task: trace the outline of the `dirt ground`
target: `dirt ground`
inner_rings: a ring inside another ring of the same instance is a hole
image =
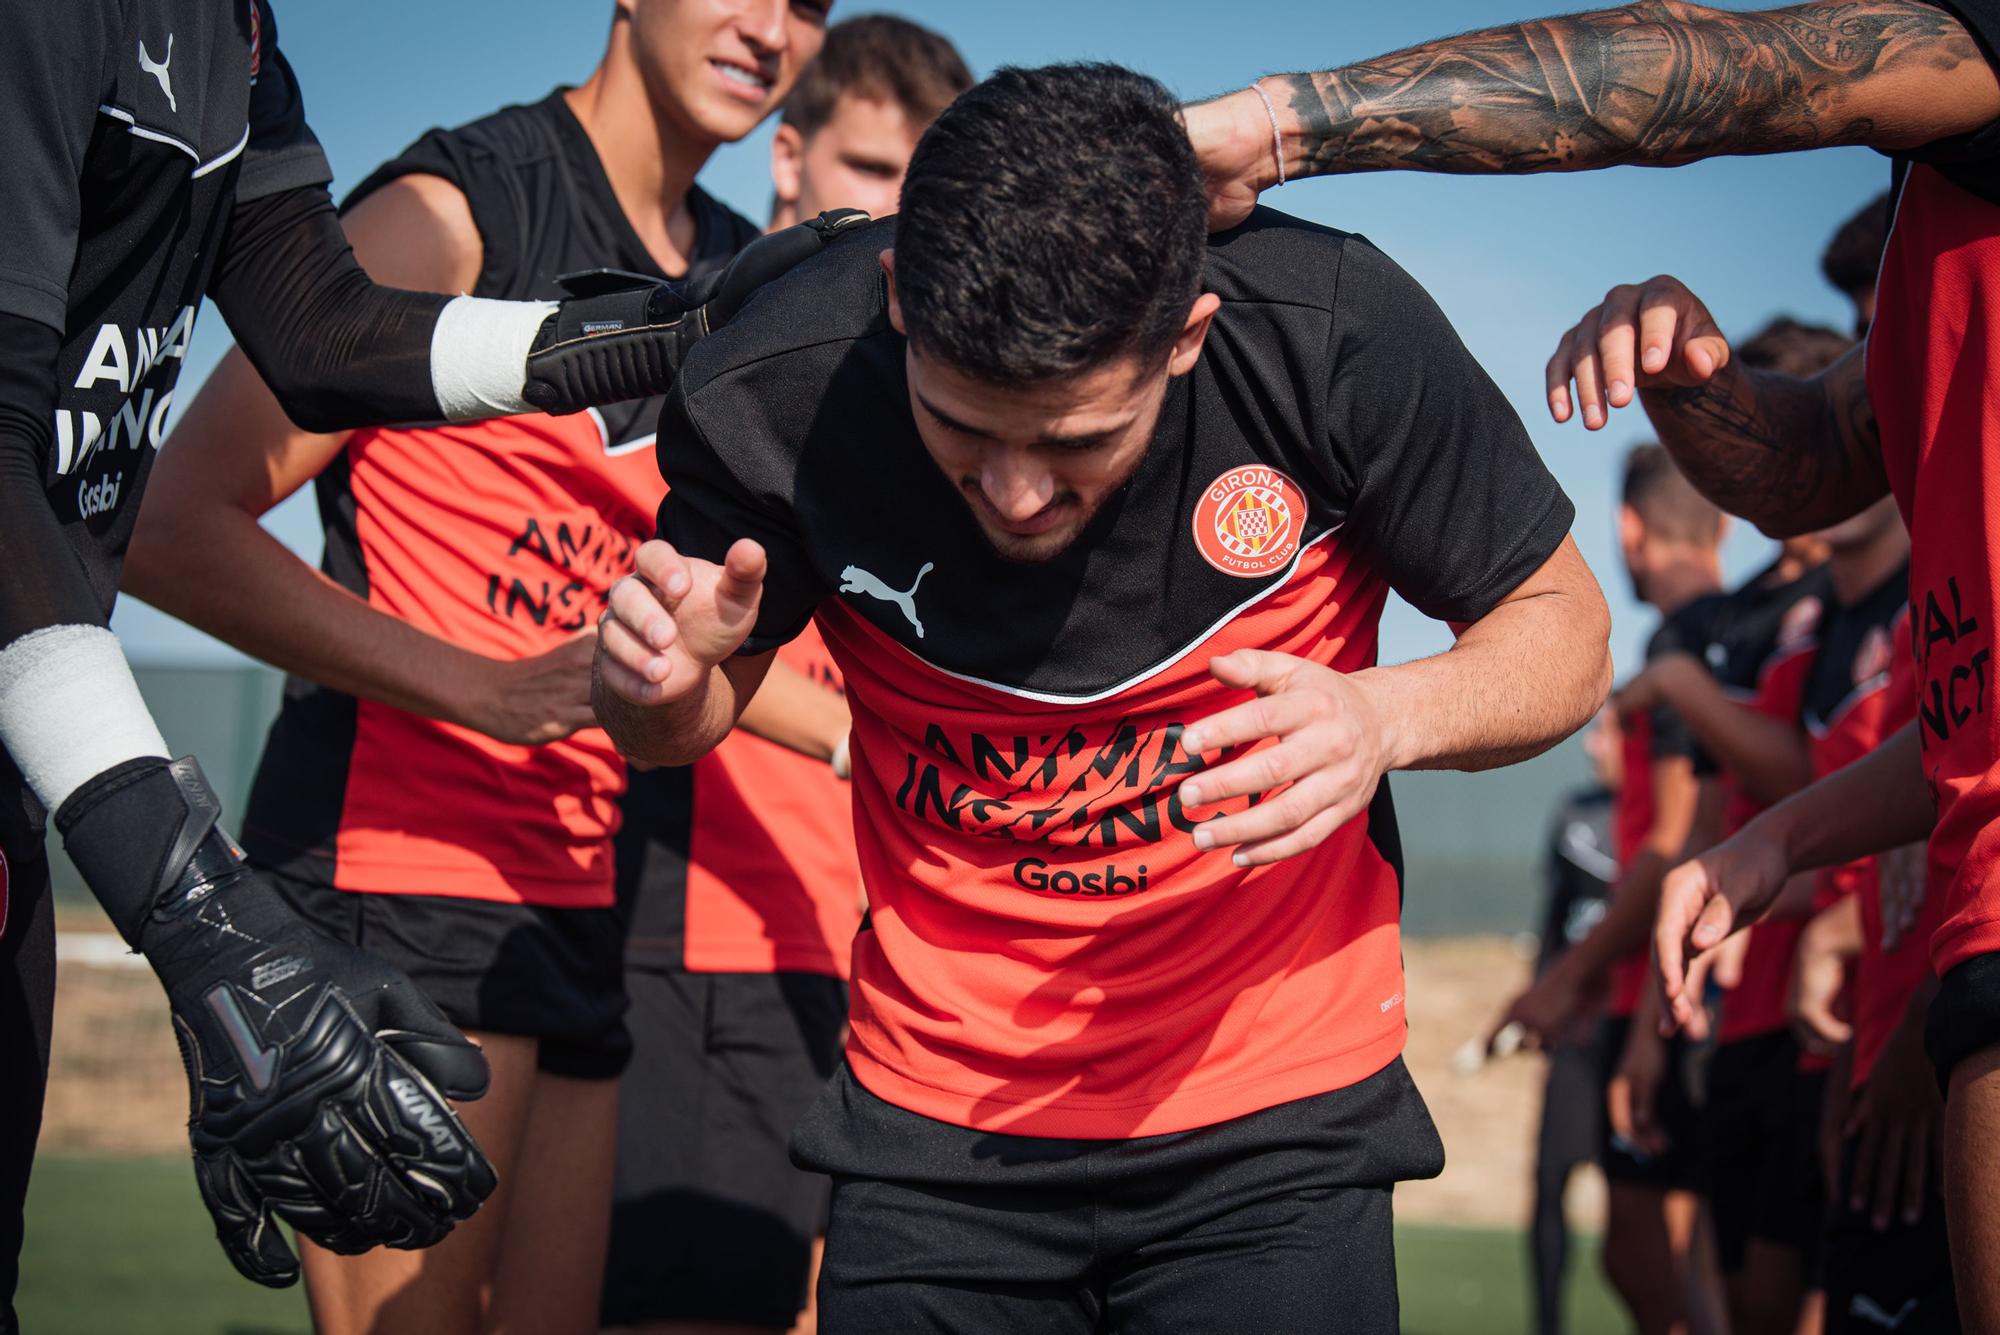
[[[1527,1055],[1491,1064],[1471,1077],[1452,1072],[1451,1057],[1468,1038],[1480,1033],[1503,998],[1526,976],[1527,965],[1505,937],[1470,937],[1408,942],[1406,952],[1411,1033],[1406,1059],[1430,1107],[1447,1149],[1447,1168],[1440,1179],[1399,1187],[1396,1212],[1404,1219],[1470,1225],[1517,1226],[1526,1219],[1534,1132],[1542,1080],[1541,1059]],[[61,966],[52,1077],[42,1145],[47,1149],[110,1154],[178,1153],[185,1148],[186,1088],[158,986],[145,968],[66,960]],[[1601,1187],[1593,1174],[1572,1184],[1571,1204],[1576,1220],[1588,1227],[1601,1215]]]

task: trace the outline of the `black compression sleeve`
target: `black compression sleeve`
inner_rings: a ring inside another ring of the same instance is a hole
[[[60,333],[46,325],[19,316],[0,314],[0,572],[0,649],[31,632],[56,625],[105,624],[103,610],[46,497],[42,470],[50,448],[57,397],[56,363],[60,345]]]
[[[356,260],[326,189],[313,185],[238,203],[231,216],[229,238],[209,288],[234,334],[291,419],[305,430],[326,432],[394,422],[431,421],[441,417],[431,374],[432,333],[448,297],[375,285]]]

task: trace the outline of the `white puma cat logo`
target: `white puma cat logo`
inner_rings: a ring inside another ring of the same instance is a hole
[[[1851,1315],[1864,1319],[1890,1330],[1898,1329],[1919,1304],[1915,1299],[1907,1300],[1893,1317],[1867,1295],[1855,1294],[1850,1303]]]
[[[924,638],[924,628],[915,610],[914,595],[923,578],[934,568],[933,563],[925,562],[908,591],[898,591],[889,587],[877,576],[855,565],[849,565],[843,569],[839,593],[864,593],[874,598],[897,605],[912,625],[918,638]]]
[[[172,58],[173,34],[170,33],[166,59],[157,63],[149,57],[143,38],[138,41],[138,59],[142,70],[156,77],[169,103],[171,111],[177,112],[177,103],[171,87],[169,66]]]

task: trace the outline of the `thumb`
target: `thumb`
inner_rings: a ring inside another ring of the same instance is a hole
[[[1730,349],[1727,341],[1721,334],[1703,334],[1689,339],[1683,349],[1683,360],[1687,370],[1699,381],[1706,381],[1726,366],[1730,359]]]
[[[384,991],[377,1014],[377,1036],[446,1097],[456,1102],[476,1100],[487,1092],[491,1075],[484,1053],[458,1030],[433,1002],[409,983]]]

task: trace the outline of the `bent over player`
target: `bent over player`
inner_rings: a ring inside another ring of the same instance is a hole
[[[164,983],[191,1080],[196,1177],[233,1263],[260,1283],[292,1283],[298,1267],[272,1216],[336,1252],[433,1243],[493,1190],[493,1173],[444,1100],[476,1097],[488,1082],[485,1060],[395,968],[310,932],[256,875],[220,826],[217,800],[192,758],[172,762],[107,623],[128,543],[201,298],[212,295],[289,415],[315,430],[541,409],[563,411],[662,391],[687,344],[727,312],[722,304],[684,322],[685,294],[657,287],[559,304],[421,295],[372,284],[347,249],[325,187],[331,173],[310,130],[265,1],[180,0],[141,8],[87,0],[13,14],[0,101],[9,128],[7,216],[0,233],[0,781],[12,794],[0,812],[0,1329],[10,1330],[20,1219],[46,1081],[54,964],[43,828],[51,813],[70,854],[124,938],[145,955]]]
[[[1162,87],[1116,66],[1007,70],[960,98],[927,132],[907,172],[900,219],[863,230],[754,300],[667,402],[660,443],[674,483],[638,577],[616,585],[600,638],[598,710],[620,746],[651,762],[682,763],[716,744],[779,646],[816,615],[845,677],[854,718],[856,826],[873,921],[857,938],[848,1062],[795,1135],[794,1157],[836,1180],[819,1304],[822,1329],[1255,1330],[1396,1329],[1389,1195],[1396,1181],[1439,1171],[1442,1148],[1400,1058],[1406,1030],[1398,937],[1400,858],[1384,773],[1412,766],[1490,767],[1534,754],[1588,719],[1607,689],[1606,612],[1567,534],[1572,512],[1511,411],[1420,287],[1365,240],[1267,212],[1208,242],[1201,172]],[[1421,663],[1375,668],[1377,616],[1392,587],[1461,632],[1453,650]]]

